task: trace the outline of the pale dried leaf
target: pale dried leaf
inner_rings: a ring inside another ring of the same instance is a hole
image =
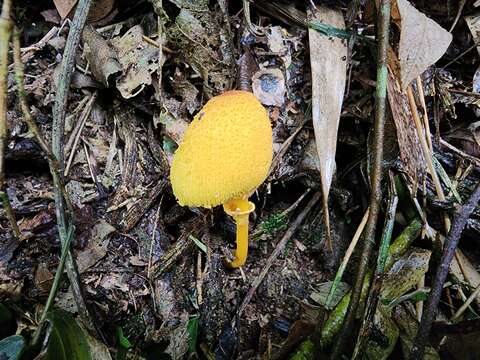
[[[406,0],[398,0],[393,3],[392,16],[395,22],[399,25],[400,29],[399,54],[398,55],[400,63],[400,79],[403,90],[415,79],[423,73],[426,69],[437,61],[445,52],[449,46],[452,40],[452,34],[447,31],[435,22],[420,12]]]
[[[342,106],[347,75],[347,65],[346,61],[347,53],[347,47],[345,41],[339,38],[332,38],[321,34],[315,30],[309,29],[309,39],[312,80],[312,116],[320,167],[320,173],[324,207],[328,233],[329,233],[328,196],[335,168],[335,158],[338,128]],[[316,16],[316,20],[340,29],[345,29],[345,23],[341,11],[319,7]]]
[[[62,19],[66,18],[70,13],[75,6],[77,2],[77,0],[54,0],[54,3],[56,8]]]

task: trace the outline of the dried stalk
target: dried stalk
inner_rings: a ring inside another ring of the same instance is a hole
[[[371,179],[370,208],[369,216],[364,235],[362,252],[355,282],[345,321],[343,325],[342,330],[334,347],[332,355],[332,359],[339,359],[344,351],[348,339],[352,337],[351,331],[357,312],[361,296],[363,284],[368,267],[373,245],[375,242],[375,236],[378,214],[380,210],[383,149],[384,131],[386,104],[387,80],[387,51],[389,44],[389,36],[391,5],[391,0],[382,0],[379,7],[378,30],[377,80],[376,89],[375,118],[374,129],[374,157],[372,166],[373,170]]]
[[[438,266],[433,284],[419,327],[409,358],[410,360],[422,359],[434,318],[435,318],[440,300],[443,287],[449,271],[451,261],[455,255],[456,249],[461,235],[468,219],[480,200],[480,183],[479,183],[468,200],[457,212],[454,218],[451,229],[445,243],[442,256],[439,267]]]
[[[427,164],[428,169],[431,175],[437,194],[439,200],[442,201],[446,200],[438,175],[433,164],[433,155],[428,146],[425,133],[424,132],[421,120],[419,116],[411,85],[407,86],[407,95],[412,113],[417,132],[420,142]],[[449,217],[445,215],[444,219],[446,232],[448,232],[451,226]]]

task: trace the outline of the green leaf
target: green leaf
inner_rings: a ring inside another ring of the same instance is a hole
[[[188,341],[188,352],[191,353],[195,353],[196,351],[197,342],[198,334],[198,316],[194,316],[189,319],[189,320],[187,324],[187,330],[189,338]]]
[[[131,348],[133,346],[130,342],[127,337],[124,336],[123,331],[121,327],[117,327],[116,331],[117,333],[117,337],[119,341],[120,346],[127,349]]]
[[[300,344],[298,350],[288,359],[293,360],[312,360],[314,359],[314,355],[315,347],[312,341],[311,340],[307,340]]]
[[[19,359],[25,347],[25,341],[23,337],[19,335],[12,335],[0,341],[0,359],[11,360],[15,360]]]
[[[91,360],[92,358],[87,336],[75,320],[71,314],[63,310],[54,310],[47,317],[52,326],[50,337],[47,349],[46,358],[48,360]]]

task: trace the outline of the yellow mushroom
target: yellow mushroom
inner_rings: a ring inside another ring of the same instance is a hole
[[[237,248],[235,252],[235,259],[231,262],[227,262],[227,266],[234,268],[244,265],[248,251],[248,216],[256,207],[247,199],[266,178],[272,161],[272,131],[268,115],[265,109],[252,93],[244,91],[228,91],[209,100],[195,117],[186,131],[184,138],[174,155],[170,175],[173,191],[179,203],[184,206],[198,206],[209,208],[223,204],[224,211],[235,220],[237,227]]]

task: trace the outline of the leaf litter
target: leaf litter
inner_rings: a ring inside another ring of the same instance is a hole
[[[371,4],[355,6],[356,1],[312,4],[252,1],[248,20],[240,3],[174,0],[144,2],[135,6],[124,1],[101,0],[92,11],[77,56],[67,114],[66,157],[72,157],[65,180],[76,223],[73,247],[88,303],[92,306],[105,339],[90,339],[73,324],[61,324],[76,331],[100,358],[107,358],[105,343],[114,354],[117,350],[114,335],[118,326],[133,345],[127,352],[130,358],[147,358],[155,353],[182,359],[197,351],[200,357],[235,358],[274,357],[297,353],[308,357],[321,344],[328,344],[343,320],[360,253],[354,250],[330,311],[324,307],[336,270],[368,205],[375,78],[375,21]],[[389,272],[385,275],[365,354],[372,359],[407,355],[418,328],[418,312],[427,295],[440,255],[440,243],[445,235],[444,218],[466,199],[479,179],[478,166],[478,52],[466,51],[477,43],[475,5],[464,5],[453,33],[447,31],[454,19],[448,5],[396,0],[393,7],[388,76],[388,149],[384,168],[394,172],[400,198],[393,234],[403,242]],[[275,159],[267,182],[252,197],[257,206],[248,261],[240,272],[225,271],[221,260],[229,252],[235,235],[233,225],[219,211],[179,207],[168,182],[169,162],[194,114],[212,97],[225,90],[248,87],[267,108],[273,127]],[[6,150],[7,191],[23,237],[13,238],[3,208],[0,214],[0,292],[6,305],[36,316],[51,287],[60,251],[48,164],[22,120],[13,81],[9,81],[7,121],[10,133]],[[26,68],[25,88],[32,115],[49,143],[56,78],[77,1],[33,2],[16,20],[23,25],[22,52]],[[436,320],[452,326],[448,320],[480,283],[478,241],[480,230],[480,213],[478,208],[467,223]],[[280,252],[232,328],[239,307],[282,237],[315,193],[322,190],[324,206],[314,206]],[[466,355],[454,343],[469,339],[466,333],[457,338],[447,334],[445,342],[433,338],[426,350],[429,358]],[[69,283],[62,282],[54,306],[74,314],[78,312]],[[439,202],[436,187],[426,162],[432,155],[446,198]],[[461,316],[463,322],[477,320],[479,296]],[[403,232],[414,219],[422,224],[423,232],[405,240]],[[316,342],[315,327],[320,318],[324,318],[329,339]],[[424,140],[412,121],[415,112],[421,114]],[[418,106],[412,107],[406,91],[410,84]],[[25,316],[18,321],[29,330],[35,325]],[[333,251],[326,245],[331,236]],[[258,31],[250,33],[248,22]],[[429,155],[421,145],[426,140]],[[469,355],[479,350],[469,346]]]

